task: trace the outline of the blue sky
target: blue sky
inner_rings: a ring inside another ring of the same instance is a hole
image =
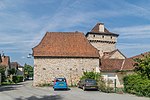
[[[58,31],[64,32],[65,31],[80,31],[85,33],[91,30],[97,22],[103,22],[108,30],[112,32],[116,33],[120,35],[118,39],[117,47],[125,56],[130,57],[145,52],[150,51],[150,0],[0,0],[0,52],[4,51],[6,55],[10,56],[12,61],[16,61],[23,65],[25,63],[33,65],[33,58],[29,59],[27,58],[27,54],[32,53],[32,48],[38,44],[46,32],[49,31],[55,32]]]

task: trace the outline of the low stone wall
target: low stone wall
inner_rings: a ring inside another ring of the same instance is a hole
[[[100,67],[99,66],[99,59],[97,58],[34,58],[34,80],[33,85],[36,86],[40,85],[41,84],[47,84],[51,83],[54,79],[56,77],[65,77],[67,79],[68,85],[73,85],[77,84],[77,83],[82,75],[84,71],[96,71],[96,68]]]

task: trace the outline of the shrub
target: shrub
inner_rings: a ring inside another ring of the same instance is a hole
[[[131,75],[124,77],[124,88],[125,92],[138,95],[141,96],[145,96],[150,97],[150,80],[142,78],[141,75],[140,75],[135,74]]]
[[[23,76],[14,76],[13,75],[12,80],[14,83],[23,82]]]
[[[84,72],[83,75],[80,79],[95,79],[97,81],[101,76],[101,74],[100,73],[92,72],[94,71],[90,72]]]
[[[1,66],[0,64],[0,68],[1,78],[1,82],[4,82],[6,80],[5,73],[5,66]]]
[[[99,90],[103,92],[109,93],[113,93],[114,92],[114,88],[109,86],[111,85],[110,84],[109,79],[106,85],[106,81],[101,78],[97,81],[97,82]]]
[[[14,83],[18,83],[18,81],[17,76],[13,76],[12,79],[12,80]]]
[[[23,82],[23,76],[19,75],[18,77],[17,75],[18,81],[19,82]]]

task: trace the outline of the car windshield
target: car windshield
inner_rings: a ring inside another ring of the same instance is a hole
[[[96,81],[91,79],[87,79],[89,80],[86,80],[86,82],[91,83],[96,83]]]
[[[58,78],[57,77],[56,82],[66,82],[66,79],[62,78]]]

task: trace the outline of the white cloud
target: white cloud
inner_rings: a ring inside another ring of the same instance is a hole
[[[146,44],[136,43],[118,43],[117,47],[121,49],[139,49],[143,48],[148,49],[150,50],[150,44]]]
[[[140,39],[146,38],[150,38],[150,25],[142,25],[138,26],[134,26],[122,27],[112,29],[112,31],[113,31],[120,34],[121,35],[120,38],[134,39],[138,39],[142,38]]]

